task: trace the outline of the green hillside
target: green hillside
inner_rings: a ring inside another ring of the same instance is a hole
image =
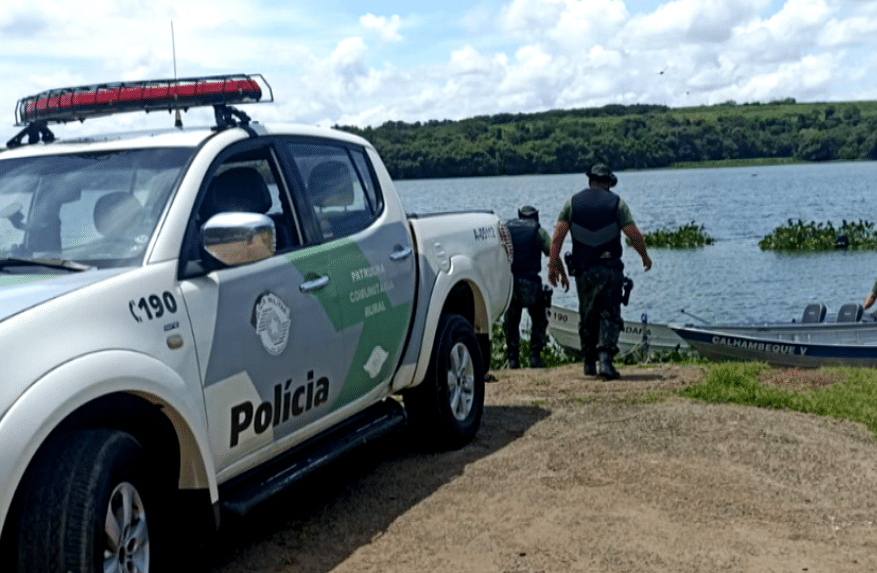
[[[733,102],[712,106],[673,108],[657,105],[609,105],[598,108],[559,110],[528,114],[499,114],[466,119],[408,123],[391,120],[376,128],[337,127],[363,136],[374,143],[395,179],[496,175],[582,173],[594,163],[604,161],[614,169],[644,169],[708,164],[727,165],[813,161],[877,159],[877,101],[817,103],[799,103],[789,99],[770,103],[737,104]]]

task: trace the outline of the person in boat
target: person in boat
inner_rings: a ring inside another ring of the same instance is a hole
[[[542,255],[549,255],[550,238],[546,230],[539,225],[538,210],[528,205],[518,209],[518,218],[507,221],[506,225],[511,236],[513,251],[512,269],[514,285],[512,299],[504,317],[503,327],[506,340],[508,364],[509,368],[519,368],[520,324],[523,308],[527,308],[532,324],[530,339],[530,368],[540,368],[544,366],[541,357],[542,351],[546,344],[547,316],[547,305],[540,274],[542,267]]]
[[[573,195],[565,204],[559,215],[550,247],[548,281],[553,286],[557,286],[558,280],[566,291],[569,287],[567,274],[561,261],[560,252],[567,234],[572,231],[572,256],[570,260],[570,273],[576,280],[580,317],[579,332],[584,360],[584,372],[586,376],[598,375],[607,380],[621,377],[613,365],[614,356],[618,353],[618,337],[624,325],[620,310],[624,277],[623,271],[621,234],[626,235],[641,258],[644,269],[648,271],[652,265],[642,234],[636,225],[627,204],[610,189],[618,183],[617,178],[605,164],[596,164],[588,173],[589,187]]]

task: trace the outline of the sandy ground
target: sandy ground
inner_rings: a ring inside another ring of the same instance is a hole
[[[421,451],[404,431],[366,447],[313,476],[242,521],[228,524],[207,556],[212,573],[327,572],[349,573],[442,572],[536,573],[547,572],[822,572],[877,571],[877,440],[859,425],[801,413],[705,403],[673,397],[656,401],[655,394],[687,383],[698,376],[697,368],[663,365],[622,369],[622,381],[605,382],[583,376],[579,367],[495,372],[498,380],[488,384],[484,422],[476,440],[462,450],[437,454]],[[803,379],[792,372],[774,378],[775,383],[820,384],[818,375]]]

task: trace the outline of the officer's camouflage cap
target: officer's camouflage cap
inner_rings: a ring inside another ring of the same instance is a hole
[[[610,179],[613,174],[611,170],[605,164],[599,163],[592,166],[592,167],[588,174],[591,177],[601,179]]]
[[[593,165],[588,174],[589,178],[606,181],[610,182],[611,186],[617,185],[617,178],[611,170],[604,163],[599,163],[594,165]]]
[[[534,207],[529,205],[525,205],[519,208],[519,217],[524,218],[535,218],[538,214],[538,210]]]

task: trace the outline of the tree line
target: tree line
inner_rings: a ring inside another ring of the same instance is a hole
[[[395,179],[535,174],[582,173],[598,162],[608,163],[613,170],[665,168],[682,163],[753,159],[814,161],[877,159],[877,102],[798,103],[792,98],[768,103],[739,104],[730,102],[714,106],[675,108],[659,105],[609,105],[598,108],[559,110],[527,114],[498,114],[455,121],[441,120],[409,123],[391,120],[377,127],[334,126],[363,136],[374,144]]]

